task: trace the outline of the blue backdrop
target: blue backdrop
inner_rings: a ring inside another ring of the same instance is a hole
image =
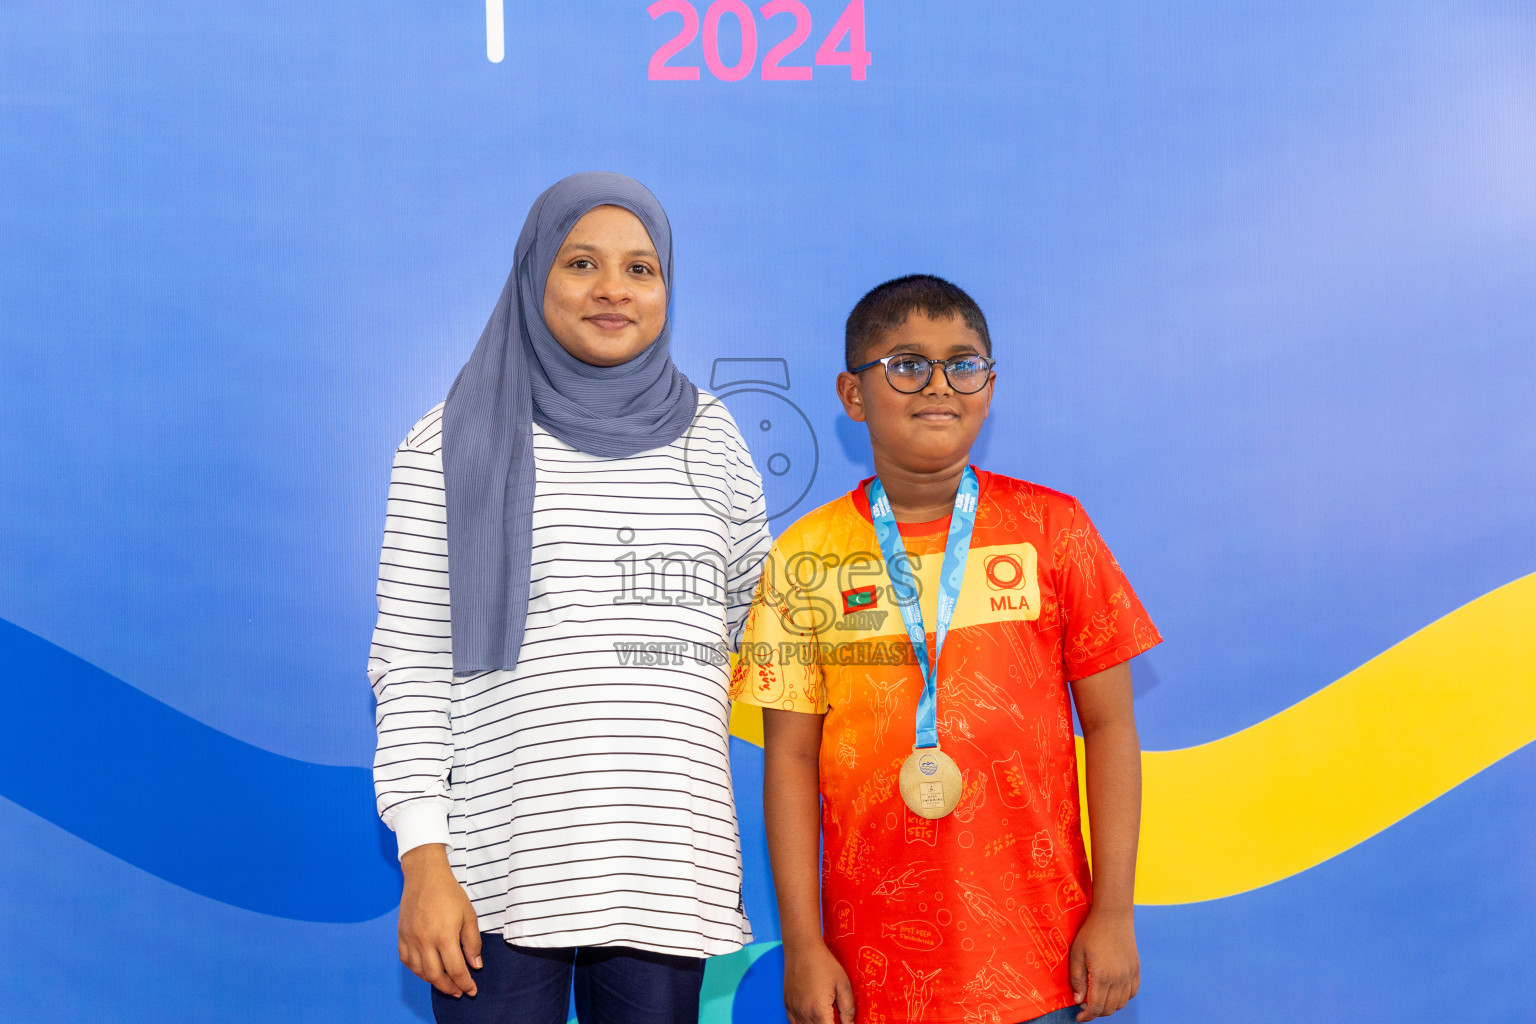
[[[753,443],[780,527],[869,474],[867,444],[832,396],[845,312],[869,285],[917,269],[952,277],[988,311],[1000,361],[997,398],[976,462],[1080,496],[1169,640],[1136,665],[1138,721],[1148,750],[1201,745],[1282,712],[1433,621],[1536,567],[1536,9],[1527,2],[1014,3],[805,1],[805,17],[716,3],[648,10],[644,1],[434,3],[10,0],[0,23],[0,713],[0,1020],[412,1022],[428,1016],[424,989],[395,962],[396,867],[371,808],[372,699],[364,673],[390,454],[408,427],[443,395],[496,301],[528,203],[547,183],[577,169],[620,169],[648,183],[670,211],[676,240],[674,352],[686,372],[783,426]],[[1139,911],[1144,983],[1128,1020],[1432,1019],[1463,1007],[1486,1021],[1526,1021],[1536,1000],[1536,753],[1527,745],[1376,836],[1306,871],[1243,894]],[[757,948],[712,973],[709,1010],[719,1020],[778,1021],[774,913],[760,831],[760,750],[733,739]],[[775,62],[801,80],[764,78],[771,50],[805,21],[806,41]]]

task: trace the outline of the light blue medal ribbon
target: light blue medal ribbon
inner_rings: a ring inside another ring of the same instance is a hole
[[[888,572],[894,583],[899,568],[907,577],[909,597],[904,599],[893,591],[893,597],[900,610],[914,654],[922,668],[924,684],[916,715],[916,748],[938,747],[936,703],[937,665],[962,585],[978,505],[979,483],[975,472],[968,465],[964,471],[954,504],[939,580],[934,658],[929,658],[919,597],[910,575],[910,563],[888,498],[878,476],[869,483],[867,491],[874,528]]]

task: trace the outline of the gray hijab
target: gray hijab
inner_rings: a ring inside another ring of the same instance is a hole
[[[532,514],[535,480],[531,424],[536,422],[571,447],[605,458],[620,458],[671,444],[689,427],[697,407],[697,388],[674,366],[669,353],[670,314],[657,339],[629,362],[613,367],[590,366],[569,354],[551,334],[542,316],[545,281],[567,233],[586,212],[600,205],[615,205],[633,212],[647,230],[659,256],[670,309],[673,287],[670,224],[660,204],[644,185],[620,173],[591,172],[572,175],[552,185],[533,204],[516,245],[514,265],[479,342],[448,393],[444,414],[443,458],[446,494],[453,672],[458,675],[517,666],[529,600]]]

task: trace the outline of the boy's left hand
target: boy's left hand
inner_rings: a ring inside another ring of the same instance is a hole
[[[1131,909],[1104,912],[1096,908],[1091,911],[1079,930],[1069,955],[1069,979],[1073,989],[1073,999],[1083,1007],[1076,1020],[1085,1022],[1110,1015],[1122,1009],[1139,988],[1139,963]]]

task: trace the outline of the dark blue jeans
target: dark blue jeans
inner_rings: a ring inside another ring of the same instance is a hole
[[[536,948],[508,945],[500,934],[482,933],[483,968],[473,972],[478,995],[454,999],[432,989],[432,1007],[437,1024],[566,1024],[569,997],[573,990],[580,1024],[697,1024],[704,959],[653,953],[624,947]]]

